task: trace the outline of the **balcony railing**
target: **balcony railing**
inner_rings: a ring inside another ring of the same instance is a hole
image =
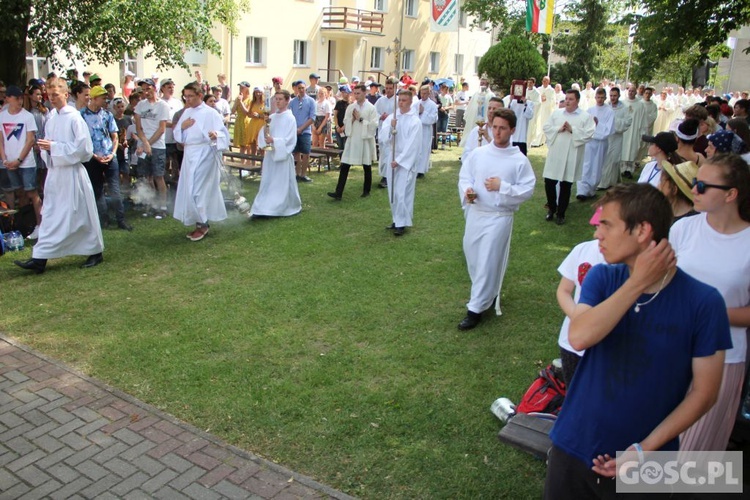
[[[354,31],[373,34],[382,34],[384,22],[384,14],[382,13],[346,7],[328,7],[323,9],[322,29]]]

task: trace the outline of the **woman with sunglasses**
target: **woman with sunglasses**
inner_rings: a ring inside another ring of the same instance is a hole
[[[729,318],[733,348],[726,353],[722,384],[717,401],[710,411],[681,435],[680,449],[692,451],[725,450],[734,424],[740,399],[745,368],[747,329],[750,325],[750,218],[750,168],[740,156],[733,154],[718,154],[704,162],[693,181],[694,209],[701,213],[695,216],[682,219],[672,227],[669,239],[677,255],[679,267],[692,276],[718,289],[725,301]]]

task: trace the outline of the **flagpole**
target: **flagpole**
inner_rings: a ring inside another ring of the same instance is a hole
[[[552,25],[550,36],[550,48],[548,53],[547,66],[547,76],[550,77],[551,69],[551,58],[553,51],[554,35],[555,17],[555,13],[558,6],[558,2],[555,2],[553,6]]]

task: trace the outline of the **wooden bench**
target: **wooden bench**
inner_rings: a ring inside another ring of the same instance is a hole
[[[317,163],[319,173],[321,169],[321,164],[323,160],[326,160],[327,170],[331,171],[331,158],[339,158],[343,152],[341,149],[333,148],[311,148],[311,153],[310,155],[311,163],[314,159]]]
[[[223,164],[229,168],[238,171],[240,180],[243,180],[242,172],[257,173],[261,173],[261,165],[263,157],[259,155],[252,155],[231,151],[224,151],[222,155]],[[244,160],[254,160],[258,163],[255,166],[242,164]]]

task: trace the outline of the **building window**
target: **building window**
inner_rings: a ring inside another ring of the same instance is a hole
[[[464,63],[464,58],[463,54],[457,54],[456,53],[454,62],[455,60],[454,66],[455,64],[455,68],[454,72],[457,74],[461,74],[463,73]]]
[[[371,62],[370,67],[375,70],[379,70],[383,69],[383,49],[380,47],[371,47]]]
[[[387,0],[374,0],[374,3],[373,10],[379,12],[387,12]]]
[[[28,41],[26,43],[26,71],[27,79],[34,78],[38,79],[41,78],[46,79],[48,74],[50,73],[50,67],[47,59],[39,57],[34,53],[32,43]]]
[[[475,56],[474,67],[474,72],[475,74],[479,74],[478,67],[480,62],[482,58],[482,56]]]
[[[464,28],[466,28],[467,24],[467,16],[465,12],[461,9],[459,12],[459,27]]]
[[[309,42],[300,40],[294,40],[294,47],[293,66],[309,66]]]
[[[255,37],[246,37],[246,63],[253,65],[262,65],[264,62],[265,43],[263,38]]]
[[[418,7],[417,0],[406,0],[405,7],[405,15],[411,17],[417,17],[417,11]]]
[[[433,73],[438,73],[440,66],[440,52],[430,52],[429,67],[428,72]]]
[[[413,68],[415,52],[414,50],[408,50],[404,49],[402,56],[402,71],[413,71]]]
[[[122,66],[123,74],[127,71],[129,71],[137,75],[141,74],[138,67],[138,55],[125,52],[123,58],[121,62]]]

